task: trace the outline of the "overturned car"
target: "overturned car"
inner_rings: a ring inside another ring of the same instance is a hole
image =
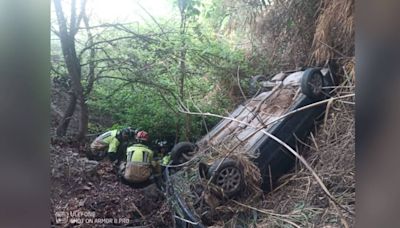
[[[166,191],[175,210],[177,226],[203,227],[203,223],[210,223],[206,215],[210,213],[200,209],[203,204],[201,199],[204,195],[205,188],[200,186],[200,183],[214,184],[220,191],[222,196],[227,198],[240,197],[247,185],[247,177],[242,163],[235,158],[241,155],[246,156],[257,168],[257,174],[261,179],[260,188],[267,193],[276,187],[278,178],[293,168],[296,160],[294,155],[276,140],[269,136],[266,132],[276,137],[292,148],[297,148],[298,142],[306,139],[314,128],[316,120],[323,116],[326,103],[314,104],[330,97],[330,91],[336,80],[329,66],[328,68],[311,68],[294,71],[281,72],[269,79],[264,76],[257,76],[253,77],[250,90],[254,96],[236,108],[228,117],[221,120],[211,131],[195,144],[184,142],[178,144],[171,150],[171,156],[173,163],[172,168],[166,168],[164,174],[166,185]],[[183,168],[178,171],[174,171],[174,164]]]

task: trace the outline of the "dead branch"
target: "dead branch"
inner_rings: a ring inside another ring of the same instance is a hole
[[[298,158],[304,166],[309,170],[330,200],[337,205],[351,214],[355,214],[346,208],[341,205],[338,202],[334,197],[329,191],[321,179],[311,166],[309,165],[307,161],[292,148],[280,139],[268,132],[262,129],[260,131],[283,146],[297,158]],[[245,125],[249,127],[257,129],[257,127],[250,124],[249,123],[232,118],[210,113],[200,113],[192,112],[186,107],[181,103],[181,107],[180,111],[187,114],[196,115],[212,116],[237,122]],[[332,100],[336,100],[345,98],[355,96],[354,92],[353,94],[346,95],[338,97],[335,97],[318,102],[303,107],[286,114],[282,116],[276,120],[270,122],[266,125],[269,125],[278,120],[298,112],[315,106],[323,104]]]

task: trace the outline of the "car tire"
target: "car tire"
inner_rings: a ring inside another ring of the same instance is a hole
[[[254,96],[257,95],[258,90],[259,91],[260,87],[259,83],[263,81],[268,81],[267,77],[264,75],[259,75],[252,77],[250,80],[249,90],[249,94],[250,96]],[[261,92],[262,90],[262,89],[260,90]]]
[[[244,178],[242,170],[243,170],[239,164],[235,159],[227,158],[223,160],[221,159],[216,161],[209,167],[208,172],[208,178],[212,178],[212,182],[216,185],[222,188],[225,195],[229,197],[232,197],[238,194],[242,191],[244,184]]]
[[[183,163],[189,160],[194,155],[196,148],[197,148],[195,144],[190,142],[180,142],[173,147],[170,154],[171,156],[171,160],[174,165]]]
[[[306,95],[308,97],[314,99],[321,98],[323,95],[323,89],[324,83],[323,76],[320,70],[316,68],[310,68],[304,71],[301,83],[301,89],[302,93]]]

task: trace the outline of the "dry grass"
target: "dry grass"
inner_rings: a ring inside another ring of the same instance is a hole
[[[300,227],[350,227],[354,226],[355,196],[355,135],[354,106],[350,103],[337,101],[331,104],[326,122],[321,123],[316,133],[310,136],[305,148],[304,154],[309,162],[337,201],[345,210],[338,207],[329,200],[311,174],[302,164],[297,165],[296,172],[281,178],[281,185],[272,192],[265,195],[265,200],[255,207],[271,210],[275,213],[285,215],[284,220],[280,217],[267,215],[262,216],[257,222],[257,226],[262,227],[281,227],[290,224],[289,227],[295,227],[295,224]],[[354,78],[352,73],[355,69],[349,68],[342,77],[346,80],[338,87],[337,92],[338,95],[354,92]],[[347,101],[354,102],[354,97]]]
[[[300,0],[281,1],[277,0],[271,0],[272,4],[266,7],[258,19],[256,28],[253,32],[253,45],[257,48],[250,51],[257,52],[268,59],[270,72],[277,72],[283,70],[293,69],[297,67],[305,65],[311,53],[311,48],[315,27],[315,22],[319,7],[321,1],[317,0],[304,1]]]
[[[354,57],[354,36],[355,32],[354,25],[354,0],[312,0],[308,1],[300,0],[270,0],[271,4],[264,7],[258,11],[253,21],[247,26],[250,28],[249,35],[250,42],[245,47],[248,51],[250,56],[259,56],[251,60],[257,62],[257,59],[266,59],[268,63],[268,72],[275,72],[307,65],[323,65],[329,59],[341,60],[346,59],[342,62],[347,62],[349,58]]]
[[[215,223],[215,225],[222,225],[226,223],[223,221],[229,221],[236,214],[246,213],[250,211],[249,208],[240,207],[234,202],[227,199],[221,189],[208,180],[200,178],[198,171],[198,162],[201,162],[210,164],[217,160],[231,158],[238,162],[239,167],[241,167],[245,176],[244,181],[245,190],[237,200],[244,204],[253,204],[259,200],[262,195],[262,191],[260,187],[262,179],[258,168],[250,159],[246,154],[242,154],[228,149],[227,145],[219,145],[221,146],[210,148],[205,148],[197,153],[197,162],[190,163],[184,167],[184,169],[172,176],[176,188],[181,196],[183,196],[188,204],[200,218],[207,211],[212,212],[209,218],[202,220],[210,220],[210,223]],[[192,191],[187,191],[189,189]]]
[[[223,31],[227,37],[233,30],[240,34],[246,34],[238,45],[246,51],[249,63],[262,74],[269,75],[280,71],[289,70],[305,66],[323,66],[327,60],[333,60],[341,66],[354,56],[355,47],[354,42],[355,31],[354,26],[354,0],[274,0],[264,1],[266,5],[261,4],[261,1],[233,0],[231,1],[224,1],[223,5],[227,13],[230,13],[228,29]],[[229,82],[220,86],[236,92],[228,94],[236,104],[242,96],[238,90],[234,89],[231,78],[227,77]]]
[[[234,200],[225,200],[220,192],[211,183],[194,178],[191,182],[185,183],[191,185],[181,189],[194,189],[197,182],[202,184],[202,189],[205,189],[205,194],[199,196],[211,210],[214,214],[218,214],[218,219],[214,216],[212,220],[217,220],[214,225],[225,226],[232,226],[239,223],[244,224],[260,224],[268,227],[281,226],[285,224],[295,227],[307,227],[315,225],[331,225],[348,227],[354,223],[354,172],[354,97],[345,95],[354,93],[354,63],[350,61],[342,68],[345,73],[341,76],[343,83],[335,88],[336,97],[348,97],[344,99],[338,99],[328,103],[325,117],[315,135],[311,134],[308,142],[299,142],[303,149],[304,155],[307,159],[306,163],[298,163],[294,173],[288,175],[281,180],[281,185],[272,192],[263,196],[264,200],[260,202],[260,175],[256,166],[251,162],[249,157],[231,148],[237,148],[233,145],[229,145],[229,139],[226,144],[221,144],[214,148],[208,148],[201,152],[201,160],[207,163],[222,158],[230,157],[240,161],[239,165],[243,168],[247,187],[241,198]],[[334,202],[327,195],[315,177],[315,172],[322,180],[323,184],[333,196]],[[311,169],[303,164],[310,163]],[[202,210],[197,210],[199,215],[202,214]],[[194,197],[186,196],[187,200]],[[181,192],[185,196],[185,191]]]
[[[328,59],[339,59],[354,56],[354,36],[355,32],[354,27],[354,0],[339,0],[331,1],[325,0],[321,8],[321,12],[316,22],[316,27],[312,47],[313,51],[312,56],[312,62],[319,64],[323,64]]]
[[[326,115],[316,132],[310,135],[308,142],[299,142],[303,147],[303,154],[308,162],[321,179],[340,206],[336,205],[329,199],[308,169],[299,162],[294,172],[281,178],[281,185],[272,192],[261,196],[262,200],[257,203],[229,202],[229,207],[239,212],[242,207],[242,215],[238,214],[223,222],[216,223],[220,226],[226,226],[233,227],[238,224],[254,225],[260,227],[354,227],[355,197],[355,143],[354,97],[345,100],[334,101],[328,104]],[[334,89],[337,97],[355,92],[354,47],[354,0],[345,0],[331,1],[327,0],[315,1],[274,1],[273,6],[267,7],[257,20],[258,27],[253,33],[258,50],[248,48],[252,52],[258,52],[270,59],[270,71],[278,71],[305,65],[321,65],[332,59],[339,67],[338,71],[341,84]]]
[[[259,227],[354,227],[355,197],[355,142],[354,97],[350,97],[343,100],[336,100],[328,103],[325,116],[320,124],[306,142],[299,142],[300,151],[334,197],[339,206],[329,199],[309,169],[299,162],[293,172],[280,179],[281,185],[272,192],[255,197],[232,200],[217,203],[214,209],[221,216],[213,227],[234,227],[239,224],[252,225]],[[335,1],[323,0],[308,1],[292,0],[284,1],[272,0],[273,4],[266,7],[252,22],[256,29],[251,30],[252,44],[247,48],[252,54],[257,53],[270,60],[268,71],[275,72],[307,65],[322,65],[329,60],[334,62],[339,66],[338,71],[341,84],[334,89],[335,97],[355,93],[354,46],[354,0],[339,0]],[[249,177],[250,182],[245,184],[257,186],[251,190],[245,195],[257,194],[258,178],[247,157],[241,154],[234,154],[228,149],[230,145],[221,145],[217,148],[213,148],[201,156],[206,161],[226,156],[235,156],[238,160],[242,159],[241,165],[245,167],[245,175]]]
[[[309,169],[302,163],[298,163],[294,172],[285,176],[280,179],[280,186],[273,191],[258,198],[230,200],[216,206],[216,211],[220,216],[213,227],[234,227],[239,224],[261,227],[354,227],[355,199],[355,142],[354,97],[350,97],[346,100],[337,100],[327,105],[326,115],[314,134],[311,133],[307,142],[299,142],[300,148],[314,172],[316,172],[335,199],[336,203],[329,199]],[[334,89],[337,97],[354,92],[355,88],[354,81],[354,62],[350,61],[343,66],[342,84]],[[220,153],[219,157],[233,156],[231,150],[225,149],[225,154],[220,150],[214,150]],[[248,172],[245,176],[251,179],[254,175]],[[244,157],[241,155],[235,159]],[[209,155],[213,157],[214,153]]]

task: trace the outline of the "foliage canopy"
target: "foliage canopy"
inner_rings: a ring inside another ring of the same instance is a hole
[[[90,25],[86,23],[86,28],[79,29],[75,37],[75,44],[82,71],[81,84],[85,88],[93,84],[91,90],[87,92],[85,98],[89,108],[89,133],[97,133],[111,128],[130,126],[149,131],[153,140],[166,140],[170,142],[182,140],[196,140],[216,123],[217,119],[194,116],[185,116],[178,110],[183,106],[193,110],[225,114],[244,99],[238,88],[238,78],[241,82],[241,87],[246,91],[246,78],[259,71],[248,63],[246,54],[230,40],[223,37],[215,23],[215,17],[219,17],[220,11],[214,10],[217,1],[203,2],[196,0],[179,0],[174,3],[181,17],[171,20],[153,17],[148,11],[150,18],[144,23],[123,23]],[[57,38],[52,45],[52,78],[64,78],[67,82],[69,77]],[[184,128],[190,135],[184,134]],[[210,4],[215,6],[210,10]]]

